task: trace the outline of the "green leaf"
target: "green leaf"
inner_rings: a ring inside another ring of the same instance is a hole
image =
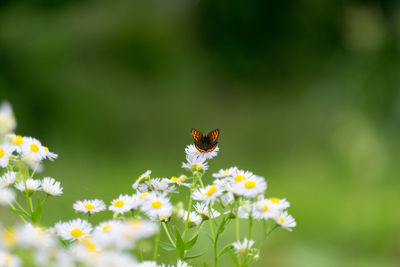
[[[29,218],[29,214],[24,211],[15,209],[14,208],[10,208],[11,211],[16,214],[20,216],[28,216]]]
[[[175,247],[171,244],[166,242],[160,241],[159,240],[159,244],[161,248],[167,251],[171,251],[175,250]]]
[[[185,246],[185,245],[179,232],[177,228],[176,231],[176,250],[178,259],[182,259],[184,258]]]
[[[227,220],[226,221],[225,217],[218,229],[218,233],[217,231],[218,235],[219,235],[224,231]]]
[[[205,263],[204,263],[203,267],[209,267],[209,265]]]
[[[183,257],[185,258],[182,259],[185,260],[194,259],[199,257],[205,254],[206,252],[196,255]]]
[[[236,256],[233,252],[229,250],[230,254],[235,265],[236,266],[240,266],[240,265]]]
[[[233,245],[231,244],[226,245],[225,247],[221,249],[218,255],[219,257],[231,250],[233,247]]]
[[[185,250],[189,250],[190,249],[194,246],[197,241],[198,237],[198,235],[195,235],[191,240],[185,243]]]
[[[42,204],[39,198],[35,209],[32,214],[31,219],[32,217],[32,222],[36,224],[39,223],[41,217],[42,209]]]

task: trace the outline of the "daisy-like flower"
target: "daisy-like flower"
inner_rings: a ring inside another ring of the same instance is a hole
[[[17,243],[19,243],[16,229],[12,227],[3,228],[0,224],[0,248],[12,249]],[[1,188],[0,190],[1,192]]]
[[[55,226],[55,230],[56,232],[62,239],[71,241],[80,239],[87,238],[91,231],[92,231],[92,227],[90,223],[88,221],[80,219],[76,219],[70,221],[61,223],[61,222],[56,224]]]
[[[276,206],[273,202],[267,199],[263,199],[261,198],[255,203],[254,203],[252,211],[252,216],[257,219],[262,219],[266,220],[267,219],[274,218],[279,215],[279,212]]]
[[[105,210],[107,208],[106,207],[103,201],[98,199],[90,200],[86,200],[86,199],[82,201],[76,201],[73,205],[74,210],[78,211],[79,212],[92,214],[100,212]]]
[[[185,168],[192,172],[199,171],[204,171],[208,169],[208,165],[207,164],[203,158],[196,157],[194,158],[188,158],[187,161],[182,163],[182,168]]]
[[[108,209],[112,211],[116,214],[123,214],[128,211],[129,211],[134,208],[134,199],[131,198],[133,197],[126,195],[120,195],[120,196],[112,201],[111,204]]]
[[[98,257],[96,258],[95,262],[96,263],[91,266],[103,267],[118,266],[139,266],[139,264],[130,254],[116,251],[105,251],[101,253],[100,253]]]
[[[203,220],[207,220],[210,218],[214,219],[215,218],[216,218],[221,215],[220,214],[218,211],[212,208],[210,208],[206,205],[203,203],[196,203],[195,208],[196,212],[201,216]]]
[[[289,215],[287,211],[284,211],[274,218],[276,223],[283,228],[289,231],[292,231],[292,228],[296,226],[296,222],[294,218],[290,215]]]
[[[222,190],[220,190],[218,186],[214,185],[209,185],[204,188],[201,188],[195,191],[192,196],[194,200],[204,201],[204,203],[208,204],[214,202],[215,199],[222,194]]]
[[[180,260],[179,259],[176,266],[179,267],[190,267],[192,266],[187,263]]]
[[[12,151],[11,147],[5,144],[0,144],[0,166],[1,168],[5,168],[7,167],[9,162],[9,158],[12,152]]]
[[[165,197],[161,195],[150,193],[149,197],[148,197],[147,201],[144,202],[142,206],[142,210],[150,217],[154,219],[166,220],[167,219],[171,216],[172,212],[172,206],[169,200]]]
[[[162,179],[166,181],[164,182],[175,184],[182,186],[185,186],[189,188],[190,186],[190,184],[186,183],[183,182],[188,178],[184,175],[182,175],[178,177],[173,176],[169,179],[166,178]]]
[[[247,238],[243,238],[245,239],[241,242],[242,241],[238,241],[233,243],[232,244],[234,248],[236,253],[239,254],[244,254],[253,246],[254,242],[253,240],[248,240]]]
[[[150,188],[161,193],[171,193],[175,191],[176,187],[173,185],[170,186],[170,183],[167,181],[170,179],[162,178],[164,179],[156,178],[152,178],[154,179],[150,179],[148,183]]]
[[[281,199],[279,198],[272,197],[267,199],[272,202],[277,209],[282,210],[286,209],[286,208],[290,207],[290,203],[284,198]]]
[[[21,259],[16,256],[8,253],[8,252],[0,250],[0,266],[9,267],[17,267],[21,266]]]
[[[101,222],[100,224],[95,227],[94,232],[93,234],[98,233],[109,233],[115,229],[117,227],[121,225],[121,221],[115,220],[109,220],[107,221]]]
[[[232,177],[232,182],[238,183],[249,179],[253,177],[254,175],[253,173],[249,171],[237,170],[236,170],[231,177]]]
[[[256,176],[255,177],[254,175],[249,178],[233,184],[231,190],[233,194],[240,196],[250,197],[254,197],[261,194],[266,190],[267,186],[266,182],[265,182],[264,178]]]
[[[28,194],[32,194],[36,191],[42,190],[41,189],[41,181],[30,178],[25,181],[21,181],[15,184],[16,189],[17,189],[22,192],[28,191]]]
[[[146,172],[139,176],[135,182],[132,186],[133,189],[137,190],[140,183],[145,180],[148,179],[150,179],[150,176],[152,172],[151,170],[147,170]]]
[[[58,155],[55,153],[50,151],[48,147],[47,146],[43,146],[44,152],[44,158],[46,158],[50,160],[51,161],[53,161],[58,158]]]
[[[55,241],[53,237],[49,231],[45,228],[37,226],[33,226],[33,225],[29,223],[24,225],[17,230],[17,238],[19,242],[20,246],[25,247],[40,248],[40,249],[52,247],[55,243]]]
[[[6,187],[14,183],[16,176],[16,172],[10,171],[8,171],[0,177],[0,188]]]
[[[43,159],[45,158],[46,152],[40,141],[34,138],[30,137],[23,137],[23,139],[22,150],[24,158],[29,162],[39,162]]]
[[[54,196],[58,196],[63,194],[63,188],[61,187],[61,183],[53,178],[49,177],[44,177],[41,184],[42,188],[42,190],[48,194],[49,195]]]
[[[0,108],[0,134],[8,133],[14,131],[16,127],[17,123],[11,106],[8,102],[5,101],[1,103]]]
[[[252,210],[252,204],[247,200],[240,200],[238,211],[238,215],[237,213],[238,218],[244,219],[248,219]]]
[[[12,189],[8,188],[0,188],[0,205],[2,206],[6,206],[13,202],[15,200],[16,196],[15,192]]]
[[[238,170],[238,168],[236,167],[231,167],[227,169],[220,169],[218,173],[216,173],[212,174],[213,177],[218,178],[223,178],[231,176],[233,176],[233,178]]]
[[[186,146],[185,151],[187,160],[196,158],[200,159],[204,161],[208,159],[212,159],[213,157],[217,156],[219,149],[218,145],[213,151],[209,152],[201,152],[196,148],[194,144],[193,144]]]
[[[12,151],[14,152],[14,151],[21,155],[22,151],[22,147],[24,140],[22,136],[14,134],[8,134],[6,137],[6,141],[7,141]]]
[[[190,212],[189,214],[189,218],[186,216],[188,216],[188,212],[186,211],[184,211],[181,217],[185,223],[188,218],[188,226],[190,227],[194,227],[198,225],[202,222],[202,217],[198,214],[195,212]]]

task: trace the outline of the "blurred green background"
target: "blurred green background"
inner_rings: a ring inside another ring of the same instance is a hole
[[[400,168],[399,164],[400,102],[400,2],[395,0],[379,1],[306,0],[302,1],[235,1],[213,0],[130,1],[2,0],[0,4],[0,98],[9,100],[13,105],[19,124],[16,133],[36,137],[60,155],[54,163],[47,162],[43,175],[52,176],[63,182],[65,195],[50,201],[44,215],[43,223],[50,225],[73,217],[72,202],[85,198],[101,198],[108,202],[121,193],[131,193],[131,183],[145,170],[152,169],[155,177],[168,177],[183,173],[184,147],[192,142],[189,131],[192,126],[206,131],[219,127],[221,131],[219,156],[210,162],[209,181],[211,172],[234,165],[266,177],[269,186],[268,195],[288,198],[292,205],[289,210],[299,223],[293,232],[275,231],[263,246],[258,266],[399,266],[400,262]],[[11,223],[15,220],[6,209],[0,209],[1,220]],[[220,245],[233,239],[233,230],[230,226]],[[163,262],[174,263],[174,255],[162,252]],[[205,238],[196,248],[200,252],[209,247]],[[222,266],[232,266],[229,256],[221,258]]]

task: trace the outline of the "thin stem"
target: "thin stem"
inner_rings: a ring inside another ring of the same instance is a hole
[[[276,224],[271,228],[272,229],[268,231],[264,236],[264,240],[280,225]]]
[[[165,222],[162,222],[162,225],[165,231],[165,232],[167,235],[172,245],[175,247],[175,243],[172,238],[169,232],[169,230],[168,230]]]
[[[140,241],[137,245],[138,253],[140,261],[143,262],[144,258],[143,257],[141,246],[140,245]]]
[[[239,206],[238,208],[238,204],[236,204],[236,216],[235,220],[236,224],[236,240],[239,241],[240,237],[240,230],[239,223],[238,210]]]
[[[250,240],[251,240],[251,238],[253,223],[252,215],[250,212],[249,217],[249,224],[248,235],[247,239]]]
[[[18,215],[23,222],[26,223],[27,223],[23,216],[22,215]],[[14,209],[15,210],[17,210],[13,204],[11,203],[9,203],[10,207]]]
[[[16,201],[13,202],[23,211],[27,213],[25,209]]]
[[[154,251],[153,258],[155,262],[157,260],[158,248],[160,239],[160,235],[161,233],[162,232],[158,231],[155,238]]]
[[[184,238],[184,242],[186,242],[187,235],[189,224],[189,215],[191,211],[192,201],[192,194],[196,180],[194,175],[193,178],[192,184],[190,190],[190,195],[189,199],[187,215],[185,225]]]

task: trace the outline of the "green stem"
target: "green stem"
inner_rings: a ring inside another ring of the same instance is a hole
[[[169,230],[168,230],[165,222],[162,222],[162,225],[165,231],[165,232],[167,235],[172,245],[175,247],[175,243],[172,238],[169,232]]]
[[[23,222],[26,223],[27,223],[23,216],[22,215],[18,215]],[[17,210],[13,204],[11,203],[9,203],[10,207],[14,209],[15,210]]]
[[[252,215],[250,212],[249,217],[249,226],[248,235],[247,239],[250,240],[251,240],[251,238],[253,223]]]
[[[161,233],[162,232],[158,231],[155,238],[154,251],[153,258],[155,262],[157,260],[158,248],[160,239],[160,235]]]
[[[192,201],[192,193],[194,189],[194,187],[196,180],[194,175],[193,178],[192,184],[190,190],[190,196],[189,200],[188,207],[187,215],[185,225],[184,238],[184,242],[186,242],[187,235],[189,223],[189,215],[191,211]]]
[[[137,246],[139,258],[142,263],[144,259],[143,257],[142,250],[139,242],[137,245]]]

